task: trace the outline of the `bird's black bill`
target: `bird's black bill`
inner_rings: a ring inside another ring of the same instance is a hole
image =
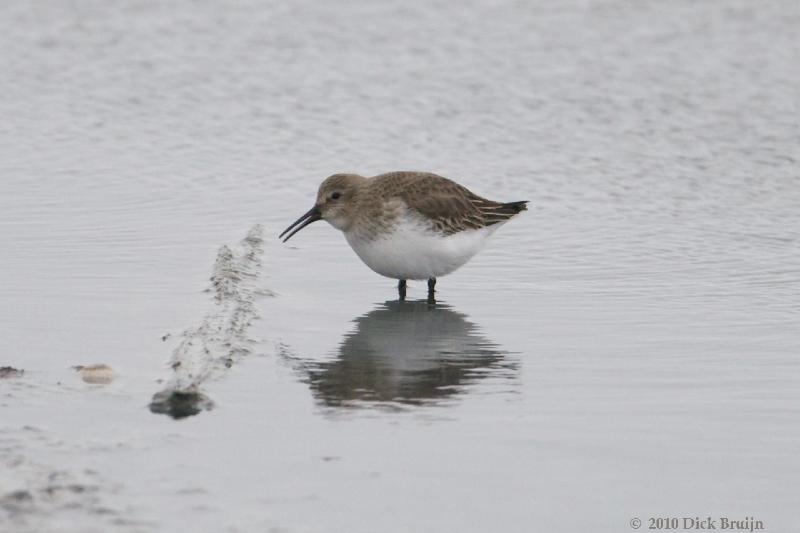
[[[283,238],[283,242],[287,241],[296,233],[308,225],[322,219],[321,214],[317,206],[315,206],[293,223],[280,234],[278,238]],[[284,239],[283,236],[291,231]]]

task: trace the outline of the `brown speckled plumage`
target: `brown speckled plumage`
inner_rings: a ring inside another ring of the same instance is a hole
[[[422,172],[403,171],[386,173],[366,179],[362,182],[356,203],[357,211],[356,216],[361,219],[369,219],[372,224],[390,225],[395,218],[400,215],[403,204],[429,220],[435,229],[445,235],[449,235],[469,229],[478,229],[507,220],[526,208],[525,202],[500,203],[483,198],[451,180],[435,174]],[[375,202],[377,197],[383,202]]]

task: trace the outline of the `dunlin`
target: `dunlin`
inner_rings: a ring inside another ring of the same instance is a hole
[[[368,178],[353,174],[336,174],[325,179],[319,188],[315,205],[281,233],[285,242],[304,227],[318,220],[324,220],[343,232],[349,244],[364,263],[378,274],[398,280],[399,299],[404,300],[406,295],[406,280],[428,280],[428,300],[433,303],[436,278],[451,273],[472,258],[498,228],[519,212],[525,210],[527,201],[497,202],[484,199],[451,180],[431,173],[413,172],[392,172]]]

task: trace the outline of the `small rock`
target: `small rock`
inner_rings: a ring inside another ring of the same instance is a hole
[[[183,390],[167,389],[155,394],[151,402],[150,407],[151,412],[158,414],[165,414],[175,419],[180,419],[195,415],[199,413],[203,410],[209,410],[213,408],[214,404],[210,399],[195,388],[191,388]]]
[[[15,378],[22,377],[24,373],[24,370],[15,368],[8,366],[0,367],[0,379],[5,378]]]
[[[101,364],[85,366],[79,365],[73,367],[79,374],[84,382],[94,384],[108,384],[112,382],[114,378],[113,370],[107,365]]]

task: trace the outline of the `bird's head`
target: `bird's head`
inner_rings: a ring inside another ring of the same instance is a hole
[[[281,233],[280,238],[289,233],[284,239],[284,242],[288,241],[293,235],[308,225],[318,220],[325,220],[339,230],[346,231],[350,226],[356,214],[355,200],[360,186],[366,178],[353,174],[335,174],[324,180],[319,188],[315,205],[306,213]]]

